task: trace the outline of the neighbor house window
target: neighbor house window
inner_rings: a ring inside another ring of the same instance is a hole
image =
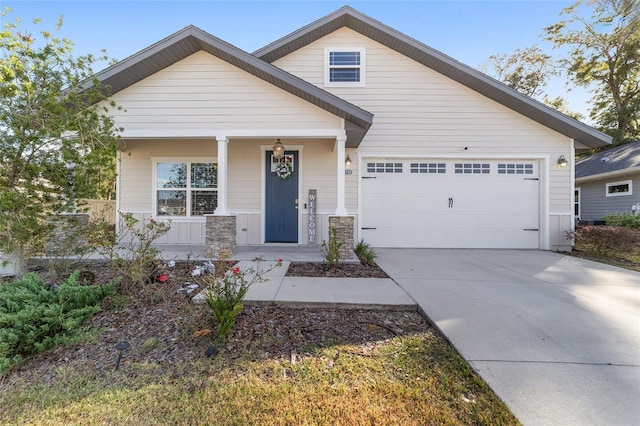
[[[580,188],[575,188],[574,193],[574,214],[575,218],[579,219],[581,215],[581,214],[580,204],[581,192]]]
[[[632,183],[631,179],[626,181],[614,182],[606,184],[606,197],[621,196],[632,195]]]
[[[325,86],[340,86],[361,87],[365,85],[365,48],[325,48]]]
[[[208,162],[156,162],[156,216],[181,216],[185,217],[196,216],[201,216],[205,214],[212,214],[217,206],[217,164]]]

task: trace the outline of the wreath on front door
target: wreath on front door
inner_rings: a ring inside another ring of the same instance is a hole
[[[293,173],[293,169],[292,164],[284,162],[280,163],[279,163],[275,170],[275,172],[279,179],[283,180],[287,180],[291,177]]]

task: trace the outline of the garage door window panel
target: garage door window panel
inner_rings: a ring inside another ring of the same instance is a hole
[[[367,172],[370,173],[403,173],[403,164],[396,162],[367,162]]]
[[[497,172],[502,175],[506,174],[517,175],[534,175],[534,169],[533,164],[529,163],[499,163],[497,167]]]
[[[455,174],[490,174],[490,163],[455,163],[454,170]]]

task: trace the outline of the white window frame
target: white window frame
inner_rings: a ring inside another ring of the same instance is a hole
[[[581,216],[581,188],[577,186],[574,190],[574,198],[573,202],[574,208],[574,212],[575,213],[576,208],[575,208],[577,204],[577,216],[574,213],[574,216],[574,218],[580,220]],[[576,198],[576,194],[577,196],[577,201]]]
[[[629,196],[633,194],[632,185],[632,180],[624,180],[626,181],[622,181],[606,183],[605,190],[605,195],[606,197]],[[627,192],[625,192],[609,193],[609,188],[613,186],[623,185],[627,184],[629,189]]]
[[[326,47],[324,57],[324,87],[365,87],[366,61],[366,48],[362,47]],[[356,82],[330,82],[330,69],[335,69],[337,68],[359,68],[360,72],[360,79]],[[330,66],[330,56],[331,52],[360,52],[360,65]]]
[[[182,220],[189,219],[195,219],[204,220],[204,215],[192,215],[191,208],[191,192],[195,190],[203,190],[202,188],[190,188],[191,164],[196,163],[207,163],[218,164],[217,157],[154,157],[152,160],[152,217],[160,219]],[[160,163],[187,163],[187,187],[175,190],[183,190],[187,192],[186,207],[186,215],[157,215],[158,200],[157,195],[158,190],[172,190],[170,189],[157,188],[157,165]],[[217,193],[219,188],[217,187],[214,189],[203,189],[205,190]]]

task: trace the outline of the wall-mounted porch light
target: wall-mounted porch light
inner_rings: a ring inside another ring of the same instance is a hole
[[[350,168],[351,164],[351,160],[348,154],[345,161],[345,168],[348,169]]]
[[[273,149],[272,147],[274,157],[279,160],[282,159],[284,155],[285,149],[284,145],[280,142],[280,139],[277,139],[277,142],[273,145]]]
[[[558,158],[557,163],[560,167],[565,167],[568,165],[568,161],[565,159],[564,155],[562,155]]]

